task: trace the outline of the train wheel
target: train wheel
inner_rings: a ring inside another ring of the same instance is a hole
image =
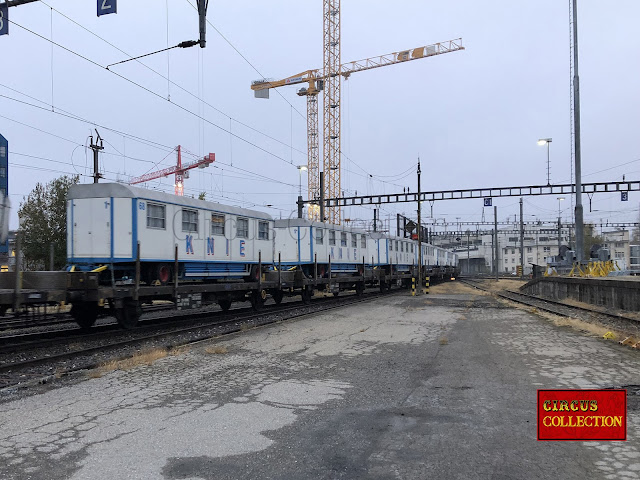
[[[250,270],[250,275],[244,279],[248,282],[258,282],[260,279],[260,273],[259,268],[257,265],[253,265]]]
[[[231,308],[232,302],[232,300],[228,299],[220,299],[219,301],[218,299],[218,304],[222,310],[222,311],[226,312],[227,311]]]
[[[171,268],[168,264],[162,264],[157,267],[157,278],[162,285],[166,285],[171,279]]]
[[[91,328],[95,323],[97,319],[99,307],[96,303],[88,303],[77,303],[72,305],[71,314],[76,322],[81,328],[85,330]]]
[[[282,301],[284,297],[284,293],[280,290],[279,290],[272,292],[272,296],[276,304],[277,305],[281,304]]]
[[[301,296],[302,302],[306,305],[310,304],[313,293],[312,289],[308,287],[304,287],[301,292]]]
[[[121,308],[116,309],[115,315],[119,325],[123,328],[128,330],[133,329],[137,327],[142,311],[142,310],[138,302],[131,301],[125,303],[125,305]]]
[[[259,291],[252,291],[251,295],[250,300],[251,305],[254,311],[260,311],[263,309],[264,305],[267,295],[265,290],[261,290]]]

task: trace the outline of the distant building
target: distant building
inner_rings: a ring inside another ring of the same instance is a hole
[[[431,236],[432,244],[452,249],[458,253],[461,271],[463,274],[492,273],[494,255],[493,236],[490,230],[463,232],[439,232]],[[532,273],[532,264],[545,266],[552,260],[548,258],[559,255],[558,228],[550,224],[544,225],[526,225],[524,237],[524,275]],[[630,247],[630,231],[621,229],[600,233],[604,240],[603,247],[609,250],[611,260],[617,260],[621,269],[631,268],[640,271],[640,245]],[[516,273],[520,260],[520,241],[519,225],[498,229],[499,257],[498,261],[500,273]],[[560,245],[567,248],[572,244],[571,237],[574,228],[561,228],[560,233]]]
[[[604,240],[604,248],[608,249],[610,253],[610,257],[612,260],[616,260],[620,262],[624,262],[624,267],[630,266],[631,253],[630,252],[630,232],[627,230],[615,230],[607,232],[602,232],[602,236]],[[623,266],[620,265],[621,269]]]
[[[492,273],[494,256],[493,237],[491,231],[483,231],[457,232],[440,232],[432,236],[432,243],[439,246],[454,249],[458,254],[462,274]],[[558,255],[558,228],[551,225],[526,225],[524,237],[524,273],[528,276],[532,271],[532,264],[539,265],[546,265],[548,256]],[[499,273],[517,273],[517,267],[520,263],[520,241],[519,224],[498,230]],[[568,228],[562,228],[560,234],[560,241],[562,245],[569,245],[570,232]]]

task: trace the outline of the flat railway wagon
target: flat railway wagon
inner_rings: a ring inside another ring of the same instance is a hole
[[[205,304],[218,303],[223,310],[228,310],[234,301],[250,301],[253,308],[259,310],[270,295],[279,304],[285,296],[300,295],[306,304],[316,290],[337,294],[344,290],[354,290],[360,295],[367,286],[388,290],[394,285],[408,287],[417,274],[418,256],[417,242],[411,239],[391,238],[379,232],[367,232],[349,227],[313,222],[303,219],[275,220],[266,213],[119,184],[106,183],[72,186],[67,201],[67,233],[68,267],[66,272],[28,272],[0,274],[0,313],[12,307],[15,312],[22,306],[49,305],[64,301],[72,304],[71,312],[80,327],[91,328],[100,313],[112,313],[123,328],[135,328],[141,314],[141,305],[158,300],[172,300],[178,309],[195,308]],[[423,272],[433,278],[447,279],[456,273],[457,255],[434,246],[423,244]]]

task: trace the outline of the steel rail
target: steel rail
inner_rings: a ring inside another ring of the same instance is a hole
[[[563,312],[543,304],[549,304],[569,310],[581,311],[613,318],[618,320],[622,320],[637,324],[640,323],[640,321],[631,317],[598,309],[571,305],[555,300],[547,299],[523,293],[511,291],[495,292],[469,279],[459,278],[461,282],[475,288],[495,295],[502,298],[536,308],[547,312],[566,317],[572,316],[571,313]]]

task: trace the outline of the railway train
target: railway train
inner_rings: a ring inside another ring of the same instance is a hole
[[[392,283],[408,285],[417,268],[419,255],[417,241],[357,229],[342,225],[331,225],[300,218],[277,220],[265,213],[116,183],[71,185],[67,200],[67,258],[69,271],[98,273],[101,285],[157,287],[154,294],[157,299],[165,286],[193,284],[206,285],[197,290],[189,290],[203,302],[217,302],[225,310],[235,301],[250,299],[255,309],[270,295],[279,303],[285,295],[302,295],[304,301],[316,290],[330,289],[334,294],[347,289],[363,290],[366,284],[389,288]],[[422,243],[424,275],[448,277],[456,274],[458,259],[454,252]],[[125,309],[129,317],[136,317],[135,311]],[[87,308],[80,310],[86,316]]]

